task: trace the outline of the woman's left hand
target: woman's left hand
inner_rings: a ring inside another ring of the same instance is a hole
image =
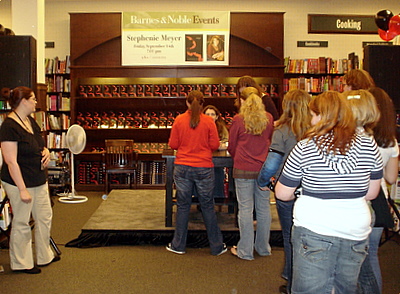
[[[49,151],[45,146],[42,152],[42,158],[41,163],[42,161],[42,165],[45,169],[47,167],[50,161],[50,153]]]

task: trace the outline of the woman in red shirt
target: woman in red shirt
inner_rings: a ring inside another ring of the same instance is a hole
[[[177,208],[176,227],[172,242],[167,245],[166,250],[179,254],[184,254],[186,249],[187,231],[189,218],[189,214],[192,200],[192,192],[195,188],[198,193],[203,218],[206,226],[211,253],[213,255],[221,255],[227,251],[226,245],[223,242],[222,234],[218,225],[214,207],[213,188],[214,190],[214,166],[212,160],[212,152],[218,149],[219,145],[219,138],[216,126],[212,118],[202,113],[204,101],[203,94],[195,90],[188,94],[186,102],[188,110],[176,118],[172,128],[169,141],[169,145],[172,149],[176,149],[177,153],[174,165],[174,180],[176,187]]]

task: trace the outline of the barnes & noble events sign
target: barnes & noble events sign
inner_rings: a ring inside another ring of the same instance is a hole
[[[150,65],[229,65],[229,60],[230,12],[217,11],[217,12],[209,11],[203,12],[122,12],[122,66]]]
[[[308,14],[308,33],[340,34],[377,34],[378,29],[375,23],[375,19],[373,15],[337,15],[315,14]]]

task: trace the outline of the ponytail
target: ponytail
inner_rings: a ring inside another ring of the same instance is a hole
[[[196,128],[200,121],[200,116],[202,112],[204,102],[204,98],[202,93],[199,91],[195,90],[191,92],[190,92],[187,97],[187,101],[190,106],[191,113],[190,126],[192,129]]]
[[[33,90],[27,87],[21,86],[17,87],[13,89],[7,88],[2,88],[1,91],[1,97],[7,101],[12,109],[15,109],[19,105],[23,98],[27,100],[30,99],[31,95],[34,93]]]

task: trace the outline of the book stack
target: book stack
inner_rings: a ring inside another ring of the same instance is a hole
[[[94,184],[92,185],[104,184],[104,175],[105,171],[102,162],[92,161],[94,162],[84,161],[86,162],[81,162],[78,166],[78,177],[77,182],[80,184]]]
[[[166,180],[166,163],[163,161],[153,161],[151,164],[151,182],[150,184],[154,185],[158,185],[165,184]]]
[[[146,185],[151,184],[151,177],[152,165],[152,161],[142,161],[139,163],[138,174],[138,178],[137,178],[139,186],[140,185]]]

